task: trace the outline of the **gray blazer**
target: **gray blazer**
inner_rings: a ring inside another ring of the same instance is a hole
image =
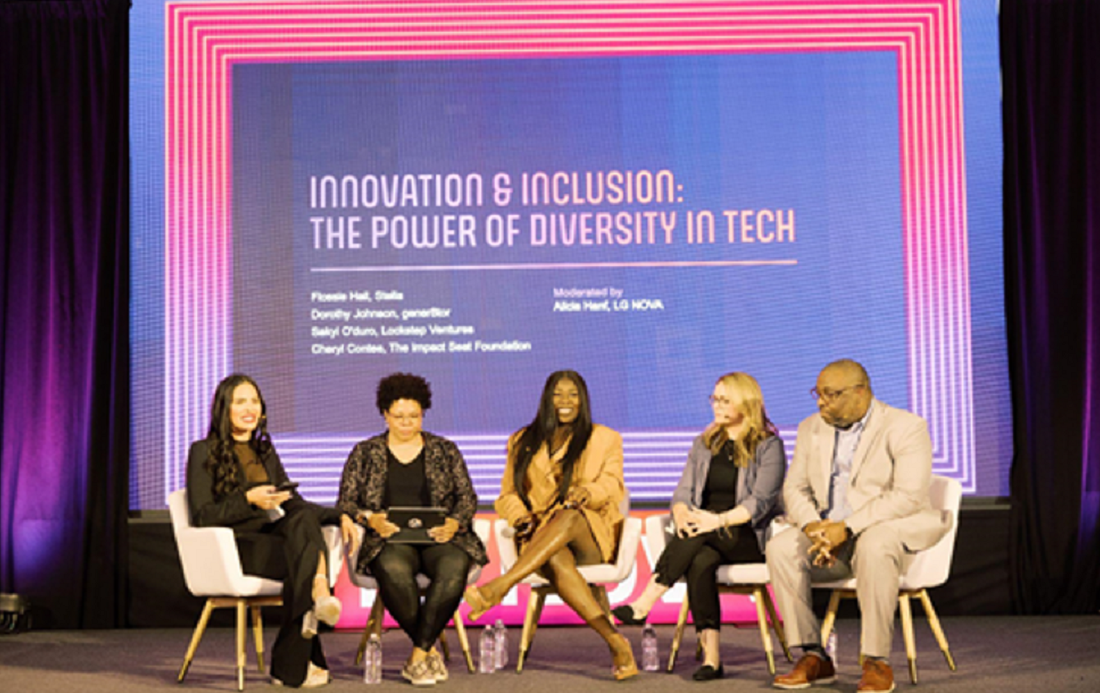
[[[781,495],[786,469],[786,459],[783,441],[777,436],[770,436],[757,447],[753,463],[740,470],[735,497],[736,505],[744,507],[751,514],[750,524],[757,537],[762,553],[771,534],[771,520],[782,514]],[[701,435],[694,440],[680,481],[672,496],[670,507],[680,502],[692,507],[700,506],[712,456]]]

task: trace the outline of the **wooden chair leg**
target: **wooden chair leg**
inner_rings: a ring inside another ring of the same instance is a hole
[[[767,661],[769,673],[773,676],[776,674],[774,652],[768,625],[768,621],[764,603],[763,587],[759,585],[753,587],[752,594],[757,613],[758,624]]]
[[[528,601],[521,638],[520,647],[517,657],[516,673],[522,673],[525,661],[531,647],[545,600],[546,593],[544,589],[537,587],[531,589]]]
[[[670,654],[667,669],[669,673],[673,672],[675,664],[682,641],[689,610],[689,603],[687,595],[685,594],[679,614],[670,649]]]
[[[456,610],[453,618],[456,634],[461,650],[462,650],[469,673],[474,673],[476,671],[471,651],[467,632],[460,613]]]
[[[828,640],[829,634],[832,632],[842,594],[842,590],[833,590],[830,599],[826,614],[822,624],[821,641],[823,646]]]
[[[450,661],[450,657],[451,658],[449,645],[444,631],[441,631],[438,642],[440,646],[443,653],[443,656],[446,661]]]
[[[794,662],[792,657],[782,624],[778,616],[776,608],[769,592],[765,585],[762,592],[766,609],[769,616],[772,627],[775,631],[788,662]]]
[[[263,641],[263,635],[261,607],[254,605],[251,608],[254,639],[259,673],[263,674],[264,670],[263,653],[264,648]]]
[[[376,589],[376,595],[361,637],[355,660],[356,666],[361,665],[368,641],[371,634],[376,634],[380,635],[382,620],[384,617],[384,609],[380,595]]]
[[[185,655],[185,658],[178,675],[178,682],[183,683],[195,653],[204,633],[215,605],[213,599],[208,599],[205,604]]]
[[[926,590],[922,589],[918,594],[930,626],[941,650],[951,671],[956,671],[956,665],[949,648],[948,642],[937,615],[933,607],[931,599]]]
[[[247,600],[242,598],[237,600],[236,607],[236,643],[237,665],[238,690],[243,692],[246,662],[246,654],[245,650],[247,627]]]
[[[905,647],[911,683],[915,685],[918,681],[916,665],[916,652],[911,608],[909,596],[906,592],[899,594],[899,609],[902,625],[903,639]]]

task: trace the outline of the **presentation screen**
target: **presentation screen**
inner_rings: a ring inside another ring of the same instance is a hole
[[[1011,443],[1004,333],[1000,199],[1001,157],[995,5],[989,2],[884,2],[863,8],[836,2],[410,2],[143,2],[133,9],[132,508],[160,508],[183,482],[188,445],[207,431],[213,388],[229,372],[254,376],[268,405],[268,430],[289,472],[309,499],[330,504],[351,446],[386,428],[374,402],[378,379],[396,371],[423,374],[434,390],[424,427],[460,445],[483,503],[497,496],[508,435],[533,420],[546,376],[559,369],[576,369],[588,383],[594,420],[623,433],[625,478],[633,501],[666,502],[680,475],[691,441],[712,419],[708,396],[721,374],[743,370],[759,380],[769,413],[792,455],[796,426],[817,407],[809,392],[822,365],[847,356],[867,366],[876,398],[923,415],[933,436],[935,473],[959,478],[968,494],[1006,496]]]

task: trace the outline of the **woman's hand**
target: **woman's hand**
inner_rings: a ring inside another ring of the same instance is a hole
[[[724,526],[721,515],[700,509],[688,509],[681,531],[681,536],[693,537],[716,530]],[[678,521],[677,525],[679,529],[681,526]]]
[[[438,543],[445,543],[451,540],[458,530],[460,526],[458,521],[451,517],[447,517],[443,525],[437,526],[426,530],[429,536]]]
[[[571,487],[566,497],[564,507],[567,509],[574,509],[583,507],[589,503],[591,499],[591,495],[587,488],[581,485]]]
[[[398,532],[400,528],[393,523],[388,521],[386,512],[375,512],[369,518],[367,522],[371,529],[381,536],[384,539],[389,537]]]
[[[349,556],[355,556],[359,547],[360,535],[355,523],[350,516],[345,513],[341,515],[340,521],[341,523],[341,535],[345,546],[348,547],[347,552]]]
[[[531,514],[526,514],[515,521],[512,526],[514,530],[514,540],[518,542],[525,541],[533,534],[536,524],[536,518]]]
[[[682,503],[678,503],[672,507],[672,515],[674,524],[677,534],[680,538],[685,538],[690,535],[687,532],[687,526],[692,514],[690,508],[686,505]]]
[[[267,484],[251,488],[246,493],[246,498],[249,503],[263,510],[270,510],[279,507],[283,503],[290,499],[291,495],[290,491],[278,491],[274,485]]]

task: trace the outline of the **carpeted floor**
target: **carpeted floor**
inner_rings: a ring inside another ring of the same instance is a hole
[[[100,631],[42,631],[0,636],[0,692],[48,691],[117,692],[160,690],[236,690],[232,629],[210,629],[203,641],[184,685],[176,685],[176,675],[190,637],[189,630],[134,630]],[[920,684],[914,688],[909,682],[899,629],[892,659],[899,692],[930,693],[941,691],[1079,691],[1091,693],[1100,690],[1100,659],[1095,652],[1100,640],[1100,616],[1070,617],[991,617],[949,618],[942,620],[959,670],[950,673],[923,619],[916,620]],[[557,693],[568,691],[631,691],[635,693],[700,690],[747,691],[771,690],[756,625],[742,628],[724,627],[722,637],[726,679],[713,683],[692,682],[694,634],[687,636],[674,674],[644,672],[625,684],[610,680],[610,656],[596,635],[583,627],[540,629],[523,675],[513,670],[519,628],[509,632],[512,667],[490,675],[466,673],[452,632],[449,639],[456,651],[451,662],[451,680],[440,686],[450,693]],[[326,691],[363,690],[362,672],[352,665],[359,634],[342,632],[322,636],[335,679]],[[822,689],[854,693],[858,680],[858,620],[839,621],[839,682]],[[402,632],[391,630],[383,636],[384,674],[383,690],[411,689],[400,677],[400,667],[410,648]],[[269,690],[268,678],[256,672],[255,657],[250,646],[246,690]],[[667,656],[672,627],[658,627],[662,662]],[[640,629],[626,629],[640,659]],[[266,641],[269,650],[275,629],[267,628]],[[783,672],[789,667],[779,655],[778,667]],[[471,630],[476,660],[477,631]]]

